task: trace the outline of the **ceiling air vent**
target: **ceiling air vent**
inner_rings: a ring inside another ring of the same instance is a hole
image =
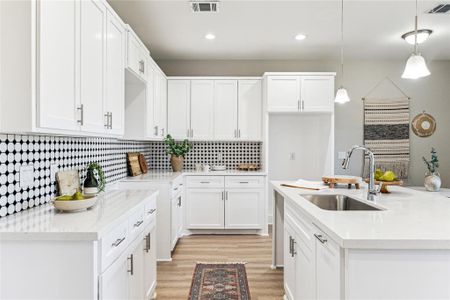
[[[219,2],[217,1],[192,1],[191,4],[191,8],[194,13],[203,12],[210,12],[210,13],[219,11],[218,10],[218,6]]]
[[[449,13],[450,11],[450,4],[441,4],[428,11],[429,14],[442,14]]]

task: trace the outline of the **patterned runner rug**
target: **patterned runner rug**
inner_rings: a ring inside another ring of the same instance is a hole
[[[405,98],[397,99],[365,99],[364,104],[364,138],[365,146],[370,148],[375,155],[376,167],[382,169],[382,171],[391,170],[397,174],[398,178],[404,179],[408,179],[408,174],[410,155],[409,130],[409,99]],[[368,172],[368,159],[366,156],[365,162],[364,177]]]
[[[197,263],[192,280],[191,288],[188,300],[250,300],[251,298],[246,273],[245,264],[241,263]]]

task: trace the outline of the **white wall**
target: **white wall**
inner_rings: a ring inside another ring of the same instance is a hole
[[[417,138],[411,131],[411,155],[410,178],[409,183],[413,185],[422,185],[425,167],[421,159],[422,155],[429,156],[429,150],[433,145],[437,149],[441,164],[440,171],[444,186],[450,187],[450,61],[434,61],[429,63],[429,67],[432,73],[429,77],[417,80],[405,80],[400,78],[404,65],[404,61],[348,61],[346,65],[346,78],[344,84],[348,89],[352,102],[344,105],[336,105],[335,125],[336,129],[335,138],[335,151],[345,151],[354,144],[363,144],[363,104],[361,98],[381,79],[388,76],[398,84],[411,98],[411,119],[417,114],[425,110],[434,116],[437,121],[437,132],[429,138]],[[195,76],[215,75],[246,76],[258,76],[265,72],[274,71],[334,71],[338,72],[336,88],[340,86],[339,67],[338,61],[291,61],[283,60],[267,61],[249,60],[243,61],[236,60],[232,61],[157,61],[167,75],[172,76],[180,75]],[[336,154],[335,165],[336,173],[360,175],[362,167],[362,156],[354,157],[350,169],[346,171],[342,170]],[[400,95],[398,91],[385,83],[372,95],[391,97]]]

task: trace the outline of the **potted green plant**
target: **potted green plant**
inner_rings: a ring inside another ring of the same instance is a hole
[[[425,175],[425,180],[424,185],[426,189],[426,190],[430,191],[435,192],[439,191],[441,186],[441,180],[439,172],[437,170],[439,166],[439,162],[437,154],[435,148],[431,148],[431,158],[432,159],[428,160],[424,157],[422,157],[423,160],[426,165],[428,170]]]
[[[86,177],[83,184],[84,189],[84,193],[88,195],[95,195],[99,193],[100,192],[104,191],[106,183],[106,181],[104,173],[101,166],[97,163],[93,162],[95,163],[90,163],[87,168],[87,172]]]
[[[167,146],[166,153],[171,155],[170,162],[171,160],[171,165],[174,172],[180,172],[183,168],[183,163],[185,155],[185,154],[189,152],[192,147],[192,144],[186,139],[181,142],[177,143],[170,134],[169,134],[165,137],[164,142]]]

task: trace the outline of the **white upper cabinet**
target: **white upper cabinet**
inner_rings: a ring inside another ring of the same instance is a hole
[[[37,83],[39,87],[37,91],[37,126],[43,128],[49,129],[78,130],[78,125],[77,106],[79,105],[76,90],[76,61],[77,51],[76,28],[77,6],[76,1],[40,1],[38,7],[39,24],[38,31],[40,50],[37,57],[39,67],[37,70]],[[14,53],[10,53],[9,59],[14,60]],[[14,9],[13,2],[9,2],[10,9]],[[14,97],[15,92],[11,89],[11,95]],[[14,108],[12,102],[9,108]],[[11,85],[5,85],[6,88],[11,87]],[[2,38],[7,36],[2,34]],[[6,1],[3,5],[7,5]],[[19,85],[16,81],[15,85]]]
[[[237,124],[237,114],[238,110],[237,105],[237,80],[215,80],[214,83],[214,138],[220,140],[230,140],[238,137]]]
[[[333,95],[334,91],[334,74],[330,73],[313,75],[282,75],[281,73],[276,75],[266,75],[266,86],[267,112],[332,112],[334,109]]]
[[[303,111],[332,111],[334,104],[334,77],[330,76],[301,76],[301,99],[303,102]]]
[[[124,75],[125,63],[125,30],[120,20],[119,20],[108,10],[106,28],[106,88],[105,93],[106,97],[105,106],[105,114],[106,122],[105,126],[109,133],[117,135],[124,135],[124,100],[125,94],[124,90],[125,86],[125,79]]]
[[[0,44],[8,46],[2,48],[2,57],[8,57],[8,62],[1,61],[0,71],[3,84],[1,94],[1,107],[8,107],[7,111],[0,109],[1,131],[5,132],[86,135],[109,135],[120,136],[123,132],[125,47],[124,31],[126,27],[106,2],[93,0],[79,1],[1,1],[2,25],[0,29]],[[15,28],[15,35],[6,34],[5,28]],[[36,11],[36,19],[30,15],[32,11]],[[12,84],[4,80],[7,76]]]
[[[167,80],[164,74],[156,65],[154,62],[151,67],[153,74],[153,110],[154,131],[153,136],[157,138],[162,138],[166,135],[167,112]]]
[[[97,133],[101,133],[105,131],[104,105],[104,96],[105,52],[105,40],[106,8],[99,2],[92,0],[80,1],[81,10],[80,35],[80,93],[81,106],[80,109],[80,123],[82,131]]]
[[[191,138],[199,140],[212,138],[214,133],[214,121],[213,117],[214,113],[214,80],[191,80]]]
[[[262,91],[261,80],[258,79],[254,80],[238,80],[238,137],[242,140],[261,140],[262,122]]]
[[[148,67],[148,62],[146,58],[149,54],[148,50],[147,50],[143,44],[128,25],[127,34],[127,65],[128,69],[132,71],[136,75],[144,81],[147,81]]]
[[[171,134],[173,138],[178,139],[182,139],[190,137],[190,80],[168,80],[168,85],[168,134]]]
[[[267,78],[267,103],[269,112],[283,112],[300,111],[300,76],[271,76]]]
[[[243,79],[239,78],[233,79],[203,79],[175,78],[169,79],[168,94],[168,121],[169,133],[176,139],[192,138],[198,140],[261,140],[262,122],[262,88],[260,79]]]

